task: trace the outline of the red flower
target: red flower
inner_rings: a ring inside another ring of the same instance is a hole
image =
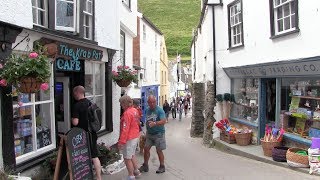
[[[28,57],[33,59],[38,57],[38,53],[34,52],[32,52],[28,55],[30,56]]]
[[[3,87],[7,86],[7,81],[5,79],[1,79],[0,82],[0,86],[4,86]]]
[[[43,83],[40,85],[40,89],[44,91],[48,90],[49,86],[48,83]]]

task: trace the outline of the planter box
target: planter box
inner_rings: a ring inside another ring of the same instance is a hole
[[[221,140],[230,144],[235,144],[236,142],[235,136],[234,134],[230,134],[225,131],[220,131],[220,140]]]
[[[110,174],[111,175],[119,172],[126,168],[124,161],[123,155],[121,154],[119,155],[121,156],[120,160],[117,161],[111,164],[104,167],[102,167],[102,172],[106,174]]]

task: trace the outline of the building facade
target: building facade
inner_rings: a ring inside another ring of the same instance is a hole
[[[51,67],[50,89],[47,93],[40,92],[31,94],[15,94],[15,87],[1,87],[1,136],[7,138],[2,138],[1,161],[3,167],[11,167],[20,172],[25,170],[42,161],[58,147],[59,135],[67,132],[71,127],[70,119],[75,101],[72,96],[72,88],[80,84],[86,88],[86,97],[96,103],[103,111],[102,129],[98,133],[98,142],[104,142],[108,145],[112,145],[118,142],[120,121],[120,105],[118,100],[121,94],[120,88],[111,80],[111,71],[116,69],[117,65],[124,63],[132,67],[132,37],[136,35],[136,24],[130,20],[136,19],[137,1],[119,1],[115,0],[101,1],[90,0],[80,1],[76,0],[66,1],[57,0],[53,1],[46,0],[36,1],[22,0],[24,1],[5,1],[0,8],[1,14],[0,20],[1,46],[0,58],[4,64],[7,57],[12,53],[22,54],[32,50],[34,44],[38,43],[56,50],[50,55]],[[131,35],[126,38],[126,48],[122,48],[122,31]],[[120,53],[126,57],[119,62]],[[71,66],[71,64],[78,64],[78,66]],[[18,102],[24,102],[20,106]]]
[[[160,102],[160,79],[161,81],[160,72],[160,51],[161,45],[162,33],[148,18],[141,14],[140,17],[140,57],[142,69],[143,79],[141,85],[141,106],[143,113],[143,121],[145,121],[145,111],[147,107],[147,97],[150,95],[154,95],[157,99],[158,105]]]
[[[319,125],[317,124],[319,108],[318,104],[319,78],[318,68],[319,54],[315,41],[318,37],[316,29],[320,24],[309,20],[320,16],[316,9],[320,6],[318,1],[314,0],[305,5],[297,0],[284,1],[268,0],[259,3],[240,0],[233,1],[227,0],[222,2],[205,1],[200,22],[194,37],[191,49],[192,53],[194,70],[192,78],[196,81],[206,82],[201,78],[203,73],[209,73],[216,85],[217,94],[231,93],[236,98],[231,110],[230,119],[236,125],[249,127],[254,130],[254,140],[259,144],[259,138],[264,136],[265,126],[285,128],[284,142],[289,145],[310,146],[310,138],[319,136]],[[199,52],[204,41],[203,29],[207,29],[213,40],[208,49],[213,49],[211,59],[207,59]],[[215,63],[213,70],[201,72],[201,63],[207,64],[208,61]],[[204,23],[211,17],[208,24]]]
[[[169,83],[169,77],[168,79],[169,73],[169,64],[166,45],[165,40],[165,39],[163,36],[159,38],[161,38],[160,49],[160,70],[161,74],[160,79],[160,105],[163,105],[166,99],[169,103],[170,102],[169,99],[170,98],[169,89],[170,84]]]

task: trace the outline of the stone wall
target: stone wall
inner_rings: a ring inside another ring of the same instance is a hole
[[[205,88],[204,83],[193,83],[192,88],[192,98],[193,100],[192,105],[192,118],[191,129],[190,133],[191,137],[201,137],[203,136],[204,124],[204,117],[203,113],[205,105]]]
[[[210,82],[208,82],[207,85],[207,87],[205,99],[205,111],[204,124],[203,143],[204,144],[210,144],[213,138],[212,135],[212,128],[215,121],[216,121],[214,117],[214,108],[216,105],[215,96],[214,98],[215,91],[214,84]]]

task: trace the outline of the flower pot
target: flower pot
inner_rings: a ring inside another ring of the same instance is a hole
[[[21,93],[34,93],[39,91],[40,89],[40,85],[41,87],[42,82],[35,78],[31,77],[23,77],[22,79],[21,77],[20,83],[18,88]]]
[[[130,85],[131,83],[131,81],[129,80],[120,80],[115,82],[119,85],[118,86],[122,87],[126,87]]]

